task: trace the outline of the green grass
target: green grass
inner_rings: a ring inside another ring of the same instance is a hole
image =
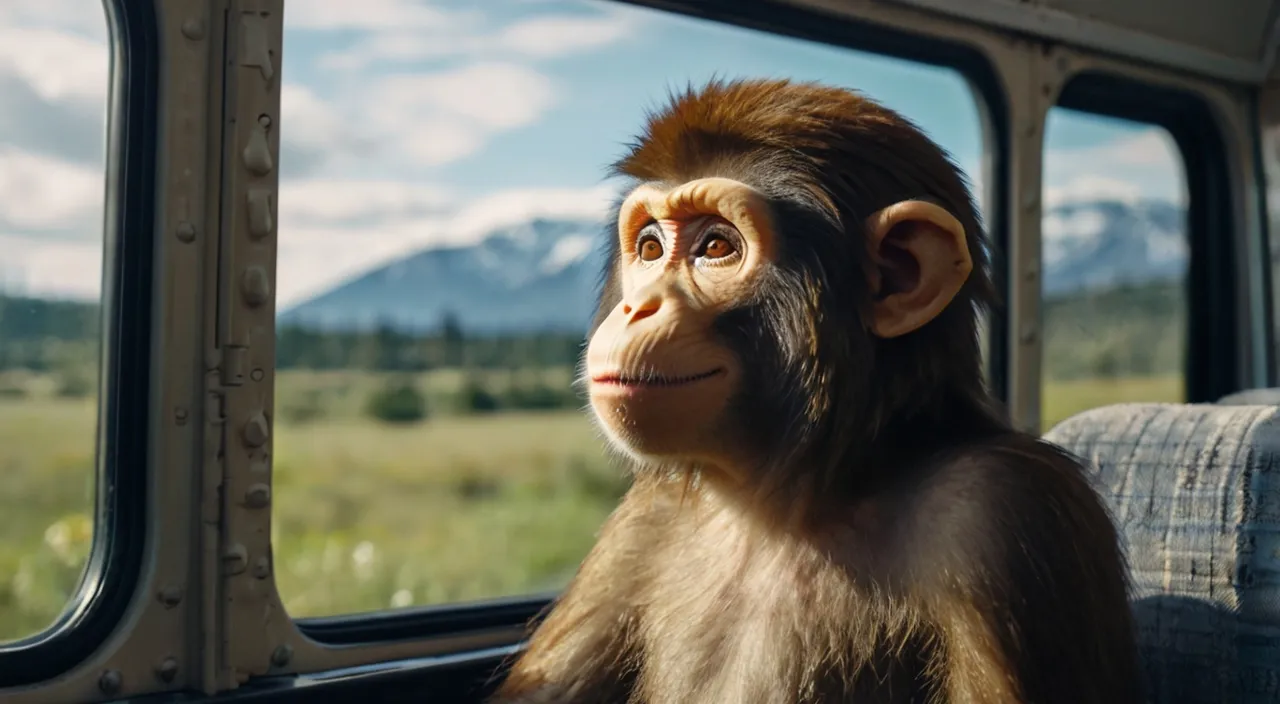
[[[1179,375],[1074,380],[1067,382],[1052,382],[1045,385],[1042,392],[1042,428],[1046,429],[1071,416],[1090,408],[1125,402],[1160,402],[1179,403],[1185,399],[1184,379]]]
[[[317,616],[511,595],[562,586],[588,550],[598,528],[625,488],[625,480],[604,460],[600,441],[583,413],[578,410],[462,416],[433,411],[425,422],[406,425],[376,424],[361,415],[363,399],[381,383],[366,373],[286,373],[279,375],[277,406],[310,408],[310,412],[281,413],[276,427],[273,530],[279,589],[293,616]],[[26,395],[0,394],[0,642],[44,629],[58,615],[76,586],[90,544],[95,407],[92,400],[58,398],[47,379],[6,379],[3,383],[27,389]],[[1053,383],[1045,389],[1045,427],[1084,408],[1127,400],[1179,400],[1182,392],[1176,376]],[[421,382],[429,397],[461,386],[460,374],[432,374]],[[549,372],[546,383],[567,383],[567,370]]]

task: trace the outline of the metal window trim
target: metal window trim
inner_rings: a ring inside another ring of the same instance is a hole
[[[93,545],[80,584],[67,609],[49,629],[19,641],[0,645],[0,689],[21,686],[58,676],[77,665],[110,637],[125,615],[142,571],[146,547],[148,423],[153,303],[151,223],[155,209],[157,91],[159,70],[156,17],[149,3],[102,0],[110,32],[110,81],[107,120],[103,277],[101,305],[101,340]]]
[[[997,0],[876,0],[883,3],[894,4],[961,19],[995,29],[1019,33],[1045,41],[1066,43],[1093,53],[1107,54],[1168,69],[1181,69],[1208,78],[1244,83],[1260,83],[1266,79],[1272,68],[1280,42],[1280,20],[1274,8],[1260,56],[1249,58],[1230,56],[1192,44],[1163,37],[1033,3]]]
[[[201,664],[207,649],[189,636],[199,632],[200,596],[205,582],[192,554],[197,544],[197,468],[204,436],[201,431],[203,342],[201,333],[204,251],[210,230],[206,198],[218,196],[216,182],[211,182],[208,155],[219,148],[206,126],[209,101],[220,106],[220,84],[209,80],[219,30],[212,8],[225,0],[118,0],[122,11],[147,20],[147,32],[132,39],[150,60],[149,100],[143,113],[129,113],[123,128],[136,141],[126,144],[114,166],[128,177],[117,186],[126,200],[120,219],[124,231],[137,238],[145,266],[128,272],[135,288],[136,308],[118,313],[123,323],[150,332],[128,355],[142,377],[128,379],[134,403],[109,407],[117,423],[138,425],[128,465],[135,484],[128,488],[133,501],[120,509],[121,518],[133,522],[136,532],[108,535],[115,540],[127,540],[136,560],[131,578],[103,585],[118,592],[119,614],[99,639],[74,630],[49,660],[66,659],[59,672],[29,670],[26,684],[0,691],[0,698],[11,704],[32,704],[53,701],[93,701],[200,685]],[[106,485],[102,491],[121,493],[118,486]]]
[[[1060,47],[1055,52],[1069,58],[1072,69],[1063,86],[1061,107],[1163,127],[1177,146],[1187,189],[1187,237],[1191,252],[1187,282],[1188,310],[1187,350],[1184,369],[1187,402],[1209,402],[1238,389],[1267,385],[1271,378],[1270,275],[1263,256],[1267,246],[1266,226],[1262,219],[1256,159],[1258,141],[1250,131],[1252,91],[1244,86],[1206,83]]]

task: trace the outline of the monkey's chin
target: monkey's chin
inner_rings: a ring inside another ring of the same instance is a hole
[[[625,383],[606,376],[593,378],[590,388],[590,405],[599,422],[615,446],[637,459],[662,461],[706,459],[707,452],[714,444],[716,422],[723,417],[731,383],[727,373],[722,370],[714,374],[700,375],[682,383]]]

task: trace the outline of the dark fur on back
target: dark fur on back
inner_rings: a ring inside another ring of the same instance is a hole
[[[672,96],[668,105],[649,115],[644,131],[613,171],[640,182],[674,185],[701,177],[722,176],[746,182],[769,197],[780,224],[781,261],[758,297],[723,317],[721,331],[733,348],[745,353],[757,375],[745,386],[740,408],[769,410],[743,414],[738,420],[747,427],[765,417],[772,423],[769,432],[744,435],[769,440],[760,450],[770,468],[805,463],[815,471],[815,489],[849,488],[850,468],[864,465],[863,449],[877,447],[879,460],[895,445],[902,453],[913,453],[920,437],[935,437],[941,446],[951,438],[1007,430],[983,387],[977,316],[994,298],[980,222],[968,186],[948,154],[901,115],[845,89],[781,80],[718,81]],[[959,219],[966,231],[974,272],[944,313],[919,330],[896,339],[877,339],[867,332],[872,297],[867,278],[874,265],[865,243],[864,220],[881,208],[906,199],[928,199],[943,206]],[[610,269],[603,286],[601,317],[616,304],[619,294]],[[616,233],[610,233],[610,265],[616,261]],[[792,419],[782,433],[777,428],[778,417]]]

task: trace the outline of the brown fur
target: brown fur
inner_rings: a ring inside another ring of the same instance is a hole
[[[636,480],[571,584],[537,630],[496,695],[499,702],[772,703],[871,702],[1132,702],[1139,694],[1124,561],[1111,520],[1073,457],[1013,429],[994,408],[981,382],[975,311],[991,294],[977,216],[965,183],[944,152],[897,114],[846,90],[780,81],[718,82],[680,96],[650,119],[645,135],[616,168],[639,181],[675,185],[706,176],[733,177],[769,195],[782,243],[775,277],[726,321],[723,336],[751,372],[732,411],[734,437],[758,456],[742,483],[700,466],[630,460]],[[867,249],[863,223],[875,211],[906,199],[927,199],[946,207],[964,226],[975,271],[948,308],[922,328],[894,339],[869,334],[867,318],[877,296],[870,282],[882,266]],[[616,244],[596,326],[621,298]]]

